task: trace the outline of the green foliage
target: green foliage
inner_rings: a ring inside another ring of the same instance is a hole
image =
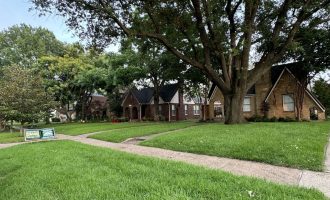
[[[293,118],[289,117],[281,117],[277,118],[275,117],[269,118],[265,116],[255,115],[254,116],[246,118],[247,121],[252,122],[296,122],[297,120]]]
[[[322,103],[325,107],[326,109],[326,113],[329,117],[330,113],[330,84],[324,80],[322,79],[315,81],[313,88],[313,92],[315,93],[317,97]]]
[[[40,27],[36,28],[30,26],[25,24],[15,25],[1,32],[0,33],[0,66],[7,66],[16,65],[24,67],[30,67],[37,62],[37,61],[41,56],[52,55],[59,55],[63,54],[63,44],[55,38],[54,34],[48,30]]]
[[[55,108],[55,103],[53,99],[53,96],[45,92],[45,89],[42,84],[42,79],[39,74],[35,74],[32,70],[28,69],[24,69],[19,67],[13,66],[5,67],[2,72],[3,73],[0,82],[0,114],[3,119],[7,120],[14,120],[22,123],[28,122],[32,122],[43,118],[48,116],[51,109]]]
[[[326,69],[330,69],[330,31],[327,29],[322,29],[318,27],[313,29],[309,28],[302,28],[297,34],[297,40],[295,48],[291,48],[289,53],[287,59],[293,59],[303,63],[303,67],[309,72],[313,75],[326,70]]]
[[[201,1],[174,0],[170,1],[152,1],[130,0],[104,1],[76,0],[68,1],[32,0],[36,8],[43,13],[54,11],[66,17],[68,25],[97,46],[104,47],[123,38],[135,39],[144,43],[150,43],[152,48],[162,47],[156,55],[162,54],[165,49],[179,60],[181,70],[185,70],[187,66],[196,68],[218,87],[226,97],[227,101],[225,105],[226,123],[241,123],[241,112],[235,105],[240,105],[243,98],[228,98],[233,94],[244,98],[248,89],[252,87],[261,76],[270,71],[272,65],[279,63],[285,58],[289,50],[297,47],[298,38],[296,33],[305,28],[308,30],[321,29],[328,32],[330,14],[329,10],[330,2],[326,0],[300,1],[280,1],[276,0],[260,1],[221,1],[217,0]],[[148,52],[152,55],[153,51],[148,47]]]

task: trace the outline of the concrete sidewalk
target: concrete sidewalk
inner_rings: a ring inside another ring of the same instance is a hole
[[[18,143],[10,143],[0,144],[0,149],[6,148],[17,145],[21,144],[25,144],[27,142],[20,142]]]
[[[139,146],[130,144],[114,143],[88,138],[76,136],[58,135],[58,139],[63,139],[75,141],[91,145],[113,149],[135,154],[159,158],[185,162],[191,164],[202,166],[215,169],[220,169],[237,175],[241,175],[255,177],[282,184],[296,185],[311,188],[315,188],[321,191],[328,197],[330,197],[330,172],[315,172],[306,170],[302,170],[271,165],[262,163],[225,158],[181,152],[151,147]],[[327,149],[327,162],[329,161],[330,153],[330,148]]]

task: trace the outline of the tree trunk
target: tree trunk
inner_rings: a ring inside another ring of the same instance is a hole
[[[81,120],[85,120],[86,114],[86,107],[85,94],[82,99],[81,108]]]
[[[244,121],[243,118],[242,109],[243,99],[243,95],[237,94],[233,94],[235,95],[224,95],[224,106],[225,120],[225,124],[236,124],[241,123]]]
[[[298,82],[296,83],[297,87],[296,85],[297,91],[295,97],[294,95],[295,100],[296,114],[296,120],[298,121],[302,121],[302,112],[304,100],[305,92],[305,90],[307,86],[307,77],[306,79],[301,82],[302,83]]]
[[[160,120],[159,109],[159,88],[155,86],[154,89],[155,89],[154,92],[154,121],[158,121]]]
[[[13,120],[11,120],[10,123],[10,133],[14,132],[13,131]]]
[[[22,120],[20,130],[21,136],[24,136],[24,122]]]

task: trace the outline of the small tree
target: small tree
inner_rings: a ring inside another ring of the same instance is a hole
[[[326,108],[326,115],[329,116],[330,114],[330,83],[324,80],[325,79],[319,79],[321,80],[317,80],[314,84],[313,91],[316,95],[318,98]]]
[[[28,69],[24,69],[16,66],[9,67],[5,67],[2,71],[2,76],[0,82],[0,110],[1,116],[4,120],[9,121],[16,121],[21,123],[21,129],[25,123],[29,122],[33,122],[43,118],[47,116],[51,109],[55,107],[55,103],[50,95],[46,93],[44,88],[42,85],[42,80],[41,76]]]

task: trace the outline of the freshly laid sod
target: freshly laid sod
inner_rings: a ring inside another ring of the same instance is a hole
[[[162,199],[237,199],[316,199],[320,200],[325,199],[323,194],[315,190],[274,184],[261,180],[252,178],[235,176],[224,172],[202,168],[182,163],[144,157],[91,146],[69,141],[53,141],[21,145],[0,150],[0,199],[12,200],[23,199],[39,200],[68,199],[72,200],[91,199],[153,199],[157,200]]]
[[[0,133],[0,143],[9,143],[20,142],[24,141],[24,137],[18,132],[10,133],[6,132],[8,133]]]
[[[141,122],[131,123],[127,122],[123,123],[109,123],[103,122],[105,123],[72,123],[64,124],[46,125],[49,127],[55,127],[56,134],[57,133],[69,135],[78,135],[102,131],[117,129],[132,127],[143,126],[150,124],[151,123],[145,122]]]
[[[147,126],[138,127],[134,127],[109,131],[89,136],[91,138],[107,141],[116,142],[121,142],[127,140],[125,139],[141,136],[145,136],[174,130],[179,129],[185,128],[196,125],[198,124],[195,122],[174,122],[172,123],[151,124]]]
[[[202,154],[256,161],[268,163],[276,165],[307,169],[318,171],[323,170],[324,156],[325,147],[328,140],[330,129],[330,122],[312,122],[296,123],[256,123],[237,125],[211,124],[191,128],[157,137],[153,139],[140,143],[143,145],[157,147],[174,150]]]

